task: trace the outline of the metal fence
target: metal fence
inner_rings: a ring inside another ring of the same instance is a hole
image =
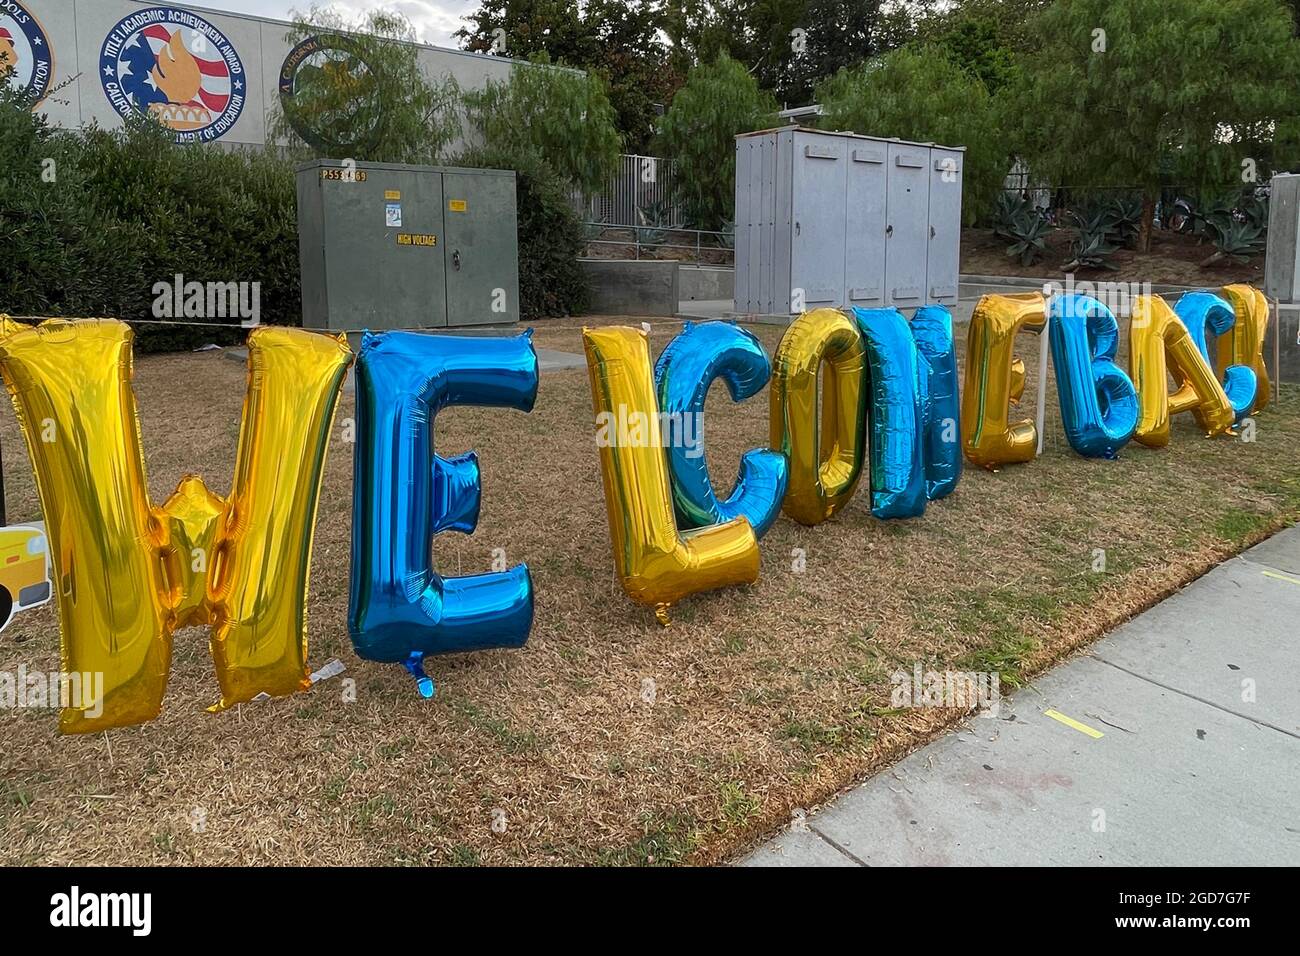
[[[600,192],[589,196],[576,189],[571,197],[575,209],[584,221],[630,227],[656,226],[666,228],[682,226],[684,219],[682,206],[674,185],[674,160],[666,158],[622,153],[617,172],[611,177]]]
[[[629,227],[600,222],[585,222],[587,255],[596,258],[643,259],[675,260],[714,265],[734,265],[735,232],[693,230],[683,228]]]

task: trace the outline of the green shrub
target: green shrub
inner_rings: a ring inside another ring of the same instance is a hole
[[[998,129],[999,114],[983,83],[952,62],[942,50],[931,47],[901,48],[854,68],[842,70],[818,86],[816,98],[826,111],[819,125],[830,130],[848,130],[867,135],[966,147],[963,183],[963,216],[967,226],[984,217],[995,203],[1011,160]]]
[[[717,230],[726,222],[735,220],[735,135],[775,126],[777,105],[771,95],[762,91],[745,66],[722,53],[713,64],[701,63],[692,68],[683,87],[677,92],[666,115],[661,120],[657,145],[661,155],[674,157],[676,184],[684,201],[687,219],[698,229]]]
[[[154,284],[171,283],[178,273],[188,282],[259,282],[262,323],[299,324],[301,317],[294,175],[288,163],[262,152],[227,152],[212,147],[175,145],[169,133],[146,118],[132,118],[119,130],[55,131],[39,116],[31,114],[21,96],[0,96],[0,227],[6,237],[5,255],[0,258],[0,311],[31,316],[103,316],[135,321],[153,319]],[[205,342],[240,343],[246,334],[233,319],[231,329],[141,323],[137,328],[136,348],[142,352],[187,348]]]
[[[566,182],[534,150],[479,147],[468,151],[456,159],[456,165],[479,168],[511,169],[516,170],[520,299],[521,318],[528,320],[544,317],[575,315],[587,311],[591,292],[577,259],[584,247],[583,228],[570,202]]]
[[[299,325],[301,313],[294,174],[289,164],[268,153],[256,151],[225,151],[199,145],[175,146],[166,131],[142,118],[112,132],[92,129],[85,134],[80,159],[90,201],[114,231],[130,237],[146,281],[139,286],[139,298],[123,305],[118,314],[127,319],[151,316],[154,283],[171,281],[181,273],[186,282],[259,282],[262,323]],[[206,341],[242,340],[243,334],[208,328],[192,330],[171,326],[142,326],[137,341],[142,352]]]
[[[77,137],[54,130],[40,117],[30,114],[27,102],[0,78],[0,234],[5,238],[0,263],[0,311],[16,315],[112,315],[146,279],[132,248],[111,234],[97,211],[86,202],[87,190],[78,161]]]

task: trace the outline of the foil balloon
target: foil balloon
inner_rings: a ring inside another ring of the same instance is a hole
[[[925,450],[926,495],[929,500],[936,500],[950,494],[958,485],[962,469],[962,453],[959,423],[960,415],[960,398],[951,315],[944,307],[935,305],[918,308],[912,317],[911,332],[918,351],[925,362],[926,375],[922,378],[926,389]]]
[[[668,458],[674,505],[681,524],[688,528],[722,523],[744,516],[761,539],[779,513],[787,485],[788,471],[785,455],[765,448],[753,449],[743,454],[736,483],[725,500],[719,500],[709,477],[702,432],[704,403],[712,383],[721,377],[734,401],[742,401],[760,392],[770,378],[770,364],[764,348],[753,334],[728,322],[688,323],[663,351],[655,365],[655,384],[662,424],[668,433]]]
[[[801,314],[788,328],[776,351],[770,398],[770,446],[788,456],[790,474],[783,509],[794,521],[813,526],[829,518],[851,498],[863,471],[866,412],[865,392],[862,386],[864,355],[862,337],[855,322],[836,309],[822,308]],[[818,412],[818,381],[820,372],[822,397],[820,422]]]
[[[103,674],[102,697],[63,708],[59,725],[64,732],[86,732],[147,721],[158,714],[167,681],[174,628],[182,625],[212,623],[211,650],[222,695],[217,710],[262,694],[284,695],[309,686],[305,613],[312,535],[322,469],[338,392],[351,357],[346,340],[296,329],[263,327],[249,334],[249,373],[231,494],[225,500],[211,493],[196,476],[187,476],[162,509],[149,501],[132,381],[132,331],[121,322],[49,320],[33,328],[5,322],[0,340],[0,366],[25,438],[46,523],[61,621],[62,672]]]
[[[656,401],[647,337],[644,331],[623,326],[583,329],[584,347],[589,371],[608,520],[617,571],[627,593],[634,601],[653,607],[658,621],[667,626],[669,606],[687,595],[729,585],[752,583],[758,576],[759,552],[754,530],[745,516],[679,534],[674,519],[663,431]]]
[[[881,519],[913,517],[923,513],[926,505],[925,436],[926,405],[929,396],[927,367],[914,342],[909,324],[900,311],[894,308],[853,308],[851,312],[862,334],[869,424],[868,461],[872,514]]]
[[[974,464],[992,470],[1004,464],[1031,461],[1036,454],[1037,430],[1032,419],[1009,423],[1009,402],[1020,399],[1025,385],[1025,365],[1014,353],[1015,337],[1021,331],[1042,332],[1046,321],[1044,295],[1036,292],[1011,295],[985,295],[978,302],[971,318],[968,339],[964,388],[962,399],[961,429],[966,457]]]
[[[1139,416],[1135,436],[1137,441],[1149,447],[1163,447],[1169,443],[1171,416],[1191,410],[1206,434],[1212,436],[1231,429],[1235,418],[1232,406],[1216,376],[1176,312],[1159,296],[1142,295],[1135,297],[1130,328],[1130,361],[1139,403]],[[1171,374],[1177,387],[1172,396],[1167,389]]]
[[[1221,378],[1225,376],[1228,368],[1234,365],[1247,366],[1255,372],[1256,386],[1254,401],[1249,413],[1263,409],[1269,402],[1272,388],[1263,354],[1270,313],[1268,301],[1263,292],[1245,284],[1232,284],[1222,288],[1222,295],[1231,305],[1236,319],[1231,328],[1219,338],[1217,367]]]
[[[440,410],[455,405],[502,407],[530,411],[538,389],[538,361],[529,332],[507,338],[392,332],[363,334],[357,366],[357,426],[354,471],[352,562],[348,622],[355,653],[369,660],[403,663],[420,682],[420,693],[432,697],[433,684],[423,673],[424,655],[522,646],[529,636],[534,610],[533,588],[526,564],[503,571],[455,577],[439,576],[432,564],[434,535],[447,529],[472,534],[479,516],[481,493],[478,459],[472,451],[449,460],[434,452],[434,423]]]
[[[1218,339],[1218,348],[1230,356],[1231,349],[1226,337],[1236,325],[1236,316],[1232,306],[1223,298],[1211,292],[1198,291],[1186,293],[1175,303],[1174,310],[1187,329],[1192,340],[1208,365],[1213,367],[1215,360],[1210,351],[1211,339]],[[1234,411],[1234,423],[1239,422],[1250,413],[1254,406],[1257,387],[1256,371],[1248,364],[1230,364],[1222,367],[1219,373],[1220,383]]]
[[[1074,293],[1053,296],[1050,301],[1049,339],[1064,430],[1071,447],[1084,457],[1113,459],[1132,438],[1137,426],[1138,404],[1135,386],[1130,378],[1114,361],[1119,339],[1119,328],[1115,316],[1107,306],[1093,297]]]

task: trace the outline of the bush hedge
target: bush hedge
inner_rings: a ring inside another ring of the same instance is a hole
[[[91,128],[81,134],[56,130],[11,98],[0,117],[0,228],[5,236],[5,255],[0,258],[0,311],[33,316],[111,316],[130,320],[153,319],[154,285],[183,275],[185,282],[259,282],[261,320],[270,324],[297,324],[301,321],[294,178],[288,164],[264,152],[229,152],[207,146],[176,146],[166,130],[141,118],[113,131]],[[234,319],[230,329],[143,324],[137,327],[137,349],[143,352],[185,348],[204,342],[234,343],[246,335]]]
[[[78,132],[53,129],[0,79],[0,233],[4,244],[0,262],[0,311],[14,315],[153,319],[154,284],[171,283],[178,273],[188,282],[259,282],[262,323],[297,325],[301,320],[295,181],[291,163],[267,151],[226,151],[210,145],[176,146],[166,130],[142,118],[110,131],[94,128]],[[589,294],[576,262],[582,243],[581,228],[568,202],[566,185],[534,154],[481,149],[464,155],[463,164],[518,170],[521,313],[527,319],[584,312]],[[204,343],[237,344],[247,335],[233,319],[231,329],[140,324],[135,345],[140,352],[178,350]]]

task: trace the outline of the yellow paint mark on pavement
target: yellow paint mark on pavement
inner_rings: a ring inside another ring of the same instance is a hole
[[[1044,710],[1044,715],[1095,739],[1099,739],[1104,736],[1103,732],[1097,730],[1084,724],[1053,709]]]
[[[1291,576],[1268,570],[1263,570],[1262,575],[1296,584],[1300,586],[1300,579]]]

